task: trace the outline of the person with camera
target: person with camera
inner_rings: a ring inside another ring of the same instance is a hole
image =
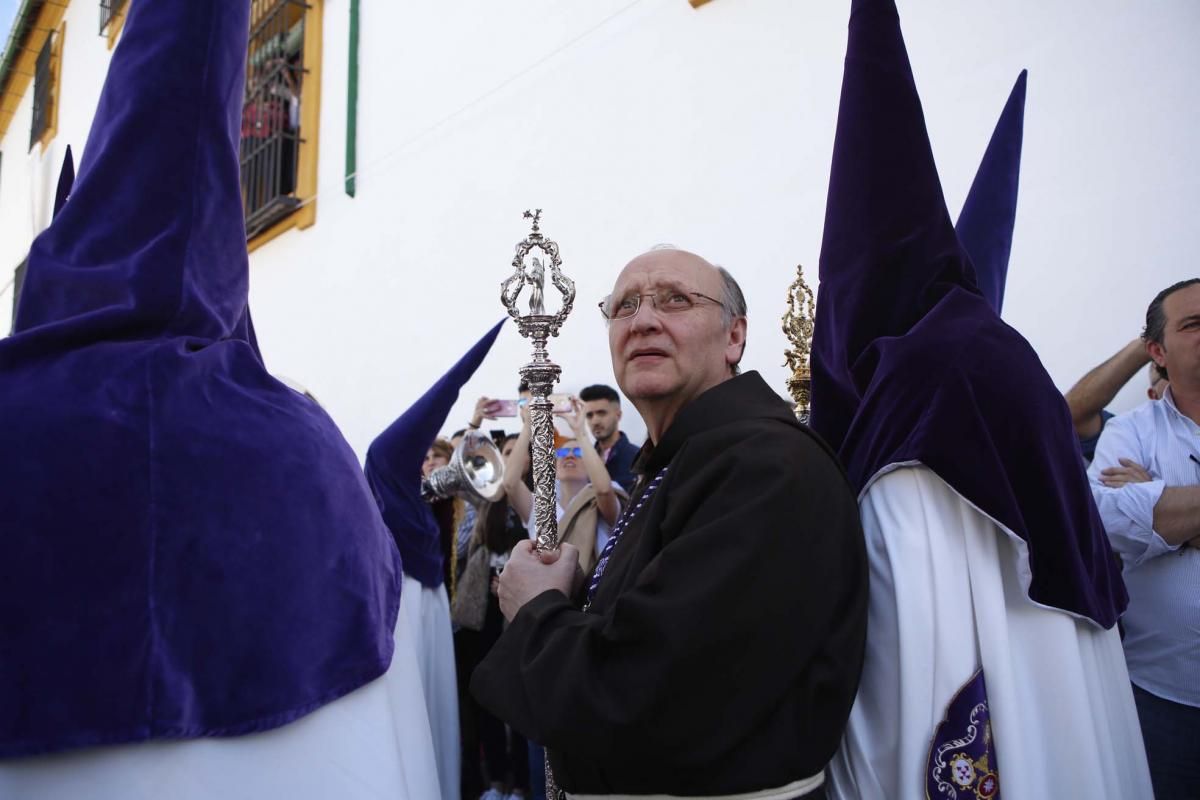
[[[568,424],[572,436],[561,440],[555,452],[558,487],[556,494],[560,542],[569,542],[580,550],[580,567],[586,574],[593,567],[609,537],[620,513],[622,503],[629,498],[624,490],[613,481],[604,462],[591,441],[584,405],[579,398],[571,396],[565,410],[554,411]],[[533,518],[533,492],[519,479],[529,464],[529,442],[531,435],[527,405],[522,410],[523,426],[505,476],[505,487],[509,502],[523,520],[532,537],[535,529]]]

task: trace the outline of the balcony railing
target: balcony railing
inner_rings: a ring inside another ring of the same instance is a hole
[[[304,16],[307,5],[299,0],[252,0],[251,25],[241,132],[241,176],[247,233],[250,238],[294,211],[301,203],[296,193],[301,138],[300,111],[305,70],[303,60]]]
[[[109,25],[120,13],[122,8],[127,4],[128,0],[100,0],[100,17],[99,32],[102,36],[106,33]]]

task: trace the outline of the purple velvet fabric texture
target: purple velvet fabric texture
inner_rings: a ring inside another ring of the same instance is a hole
[[[420,496],[423,458],[434,441],[461,389],[482,363],[504,324],[503,319],[487,332],[465,355],[407,410],[373,441],[368,450],[364,471],[389,529],[401,554],[406,572],[426,587],[437,588],[444,581],[443,558],[438,526],[430,506]]]
[[[1002,309],[1017,206],[1027,77],[1027,71],[1021,70],[995,128],[955,226],[955,231],[974,268],[976,286],[999,316]]]
[[[838,452],[859,492],[889,465],[919,462],[932,470],[964,498],[1028,543],[1032,601],[1089,618],[1105,628],[1113,626],[1128,599],[1089,490],[1067,407],[1030,345],[1001,319],[975,286],[973,269],[950,224],[893,0],[854,0],[820,260],[820,286],[813,347],[813,426]]]
[[[380,676],[390,665],[402,574],[400,560],[353,453],[330,418],[317,405],[268,375],[255,344],[247,304],[248,273],[239,179],[238,144],[249,7],[245,0],[139,0],[133,4],[108,74],[74,188],[53,223],[33,244],[13,335],[0,344],[0,482],[0,758],[151,739],[231,735],[280,727]]]

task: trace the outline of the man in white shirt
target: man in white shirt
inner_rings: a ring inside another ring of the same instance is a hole
[[[1103,522],[1115,550],[1121,555],[1130,602],[1124,618],[1126,658],[1140,717],[1155,792],[1158,797],[1192,797],[1200,784],[1200,277],[1176,283],[1158,294],[1148,309],[1144,337],[1148,354],[1171,384],[1160,401],[1151,401],[1108,422],[1099,441],[1089,476]]]

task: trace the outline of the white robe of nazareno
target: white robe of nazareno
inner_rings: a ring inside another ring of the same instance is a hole
[[[841,747],[829,767],[830,798],[904,800],[927,797],[925,774],[932,737],[954,695],[980,668],[984,671],[1001,797],[1007,800],[1076,797],[1092,800],[1140,800],[1153,795],[1134,701],[1117,629],[1104,630],[1086,619],[1035,604],[1028,597],[1029,574],[1026,544],[966,501],[932,471],[920,464],[901,464],[880,472],[859,497],[871,576],[866,656],[861,682]]]
[[[420,671],[411,613],[406,607],[415,594],[404,587],[395,633],[397,644],[390,667],[383,676],[289,724],[265,732],[234,737],[142,742],[19,759],[0,760],[0,798],[31,800],[209,800],[263,800],[268,797],[295,800],[427,800],[441,796]]]
[[[461,793],[459,721],[456,668],[448,594],[444,585],[433,588],[426,587],[407,574],[404,579],[402,611],[408,615],[410,629],[415,632],[417,656],[439,779],[442,800],[460,800]]]

